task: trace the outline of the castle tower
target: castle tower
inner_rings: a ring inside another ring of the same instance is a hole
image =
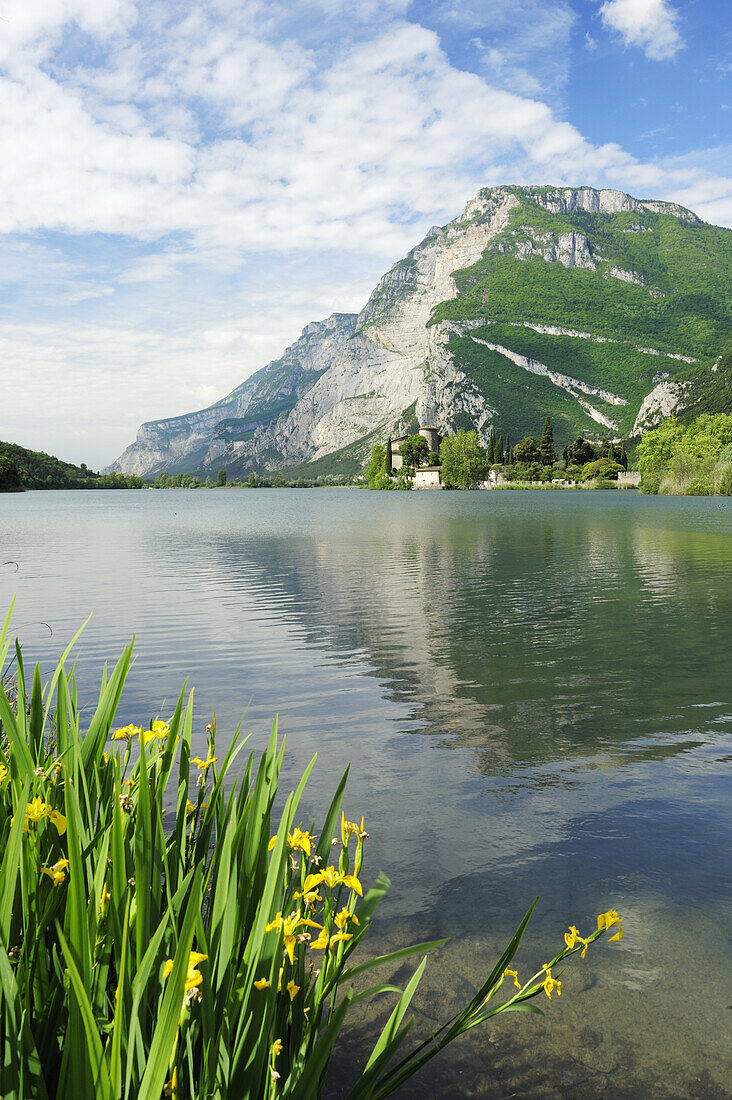
[[[431,452],[438,452],[440,443],[443,437],[438,428],[431,426],[423,426],[419,428],[419,434],[427,440]]]

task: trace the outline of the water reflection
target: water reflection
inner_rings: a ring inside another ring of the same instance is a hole
[[[371,836],[370,867],[386,869],[395,883],[378,927],[384,946],[450,933],[454,939],[429,969],[420,1008],[441,1019],[466,991],[537,893],[543,897],[529,952],[534,963],[557,943],[570,920],[582,926],[611,904],[626,913],[627,938],[576,968],[547,1020],[510,1022],[471,1039],[430,1078],[430,1096],[722,1096],[725,1070],[720,979],[726,959],[722,915],[730,868],[722,768],[732,751],[728,625],[732,610],[731,519],[707,500],[645,500],[633,494],[397,494],[264,492],[47,494],[0,500],[0,560],[19,560],[20,574],[0,578],[1,591],[18,590],[17,622],[49,619],[57,633],[51,643],[29,630],[27,646],[48,662],[89,611],[96,613],[81,645],[82,667],[94,673],[136,631],[139,657],[120,716],[125,721],[164,711],[187,674],[196,685],[200,731],[215,706],[221,729],[232,728],[250,698],[246,724],[261,741],[276,710],[289,739],[288,778],[293,780],[316,749],[320,756],[302,813],[318,815],[347,761],[353,760],[348,806],[352,816],[368,810]],[[366,1021],[355,1020],[349,1051],[357,1058]],[[543,1054],[526,1058],[523,1042]],[[424,1096],[424,1082],[404,1095]]]

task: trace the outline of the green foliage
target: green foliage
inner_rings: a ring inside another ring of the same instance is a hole
[[[383,445],[377,443],[372,448],[370,461],[366,467],[364,474],[367,483],[370,488],[377,488],[376,481],[387,477],[386,470],[386,451]]]
[[[574,466],[582,466],[586,463],[593,462],[598,457],[594,447],[580,435],[573,443],[568,445],[564,448],[563,455],[565,467]]]
[[[541,455],[536,439],[530,436],[525,437],[516,444],[513,450],[514,462],[521,463],[535,463],[542,466]]]
[[[703,413],[686,426],[675,417],[668,417],[658,428],[645,433],[637,449],[637,461],[641,476],[641,491],[649,493],[689,493],[696,495],[728,494],[728,465],[732,458],[732,413],[709,414]]]
[[[617,339],[622,333],[625,340],[674,352],[717,354],[729,340],[728,317],[732,267],[732,237],[728,231],[707,224],[690,225],[669,214],[638,214],[646,232],[628,232],[622,215],[593,214],[577,211],[567,215],[551,215],[525,195],[511,216],[511,225],[475,265],[455,273],[459,295],[437,307],[432,321],[486,316],[499,321],[541,321]],[[509,246],[529,239],[541,248],[541,237],[549,231],[558,235],[574,230],[587,236],[596,254],[603,257],[596,271],[546,262],[540,254],[518,262]],[[612,266],[635,272],[645,283],[639,286],[606,276]],[[658,296],[649,295],[649,286]]]
[[[544,422],[541,438],[538,445],[538,452],[541,463],[546,466],[552,466],[557,459],[557,455],[555,451],[551,417],[547,416]]]
[[[399,451],[405,465],[415,468],[427,464],[429,455],[429,445],[427,439],[418,433],[409,436],[399,447]]]
[[[497,456],[497,442],[495,428],[491,427],[486,453],[486,459],[489,465],[492,465],[498,461]]]
[[[218,470],[217,477],[217,487],[222,487],[226,486],[227,482],[227,470],[222,468]]]
[[[0,453],[0,492],[10,492],[22,489],[19,471],[14,461]]]
[[[444,438],[439,449],[442,462],[442,471],[441,476],[443,485],[448,488],[468,489],[485,477],[489,465],[481,448],[477,433],[473,431],[458,431],[456,435]]]
[[[383,1100],[453,1040],[498,1013],[538,1010],[531,1002],[560,988],[552,969],[621,924],[615,912],[599,915],[597,931],[582,939],[572,926],[560,951],[523,984],[510,967],[536,902],[532,905],[502,955],[461,1012],[437,1028],[423,1044],[396,1059],[412,1022],[405,1017],[426,964],[424,957],[404,989],[384,981],[355,996],[351,982],[361,974],[427,952],[445,941],[423,943],[384,955],[354,954],[370,931],[373,916],[390,883],[382,874],[364,891],[365,826],[346,820],[341,808],[347,773],[343,776],[316,836],[297,822],[298,805],[314,760],[290,797],[277,799],[284,750],[275,723],[265,752],[234,768],[245,744],[237,729],[227,750],[217,750],[215,718],[209,727],[205,759],[192,755],[193,705],[182,693],[169,719],[113,729],[132,656],[131,646],[103,679],[95,711],[81,716],[69,645],[45,688],[37,665],[29,684],[16,642],[17,694],[12,702],[0,682],[0,1088],[5,1099],[75,1100],[79,1096],[110,1100],[269,1098],[319,1100],[340,1030],[353,1003],[369,997],[392,995],[396,1003],[348,1100]],[[9,647],[9,613],[0,634],[0,673]],[[282,807],[278,825],[273,817],[275,802]]]
[[[143,488],[147,484],[141,477],[113,473],[101,475],[87,469],[86,465],[76,466],[42,452],[35,452],[15,444],[0,442],[0,462],[4,459],[15,467],[22,487],[29,489],[82,489],[91,488],[116,489]]]
[[[581,480],[586,481],[596,478],[603,478],[616,481],[618,474],[623,468],[620,464],[611,459],[605,457],[583,465],[581,473]]]
[[[506,475],[509,481],[530,482],[538,482],[551,481],[553,474],[552,468],[548,467],[537,461],[528,461],[517,458],[507,471]]]
[[[617,434],[629,434],[642,400],[652,387],[659,368],[681,378],[694,378],[696,412],[728,410],[732,404],[729,368],[692,367],[675,359],[661,359],[642,348],[696,357],[729,357],[732,272],[732,233],[705,224],[690,224],[670,215],[639,211],[592,215],[576,210],[564,215],[550,214],[521,188],[515,190],[518,203],[505,230],[493,240],[477,263],[454,274],[459,294],[437,306],[430,322],[489,319],[490,323],[450,342],[450,352],[512,433],[528,434],[539,419],[551,414],[555,435],[564,439],[593,432],[593,422],[574,398],[543,377],[533,376],[472,338],[484,339],[546,364],[553,371],[620,395],[628,405],[606,405],[593,394],[591,402],[616,425]],[[556,237],[573,230],[588,237],[598,270],[547,263],[542,254]],[[594,339],[535,331],[526,324],[561,327],[590,334]],[[636,273],[643,285],[624,282],[609,275],[613,267]],[[538,254],[519,259],[515,249],[528,241]]]

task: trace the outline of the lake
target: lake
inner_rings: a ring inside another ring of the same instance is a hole
[[[47,671],[75,630],[92,614],[78,647],[82,696],[91,702],[103,665],[135,634],[137,659],[117,717],[140,723],[169,713],[186,677],[195,688],[198,750],[213,709],[217,714],[220,748],[245,711],[244,726],[262,746],[275,714],[287,739],[285,782],[292,785],[315,751],[319,758],[303,805],[303,823],[319,817],[346,764],[351,763],[345,815],[366,818],[369,832],[365,881],[382,868],[394,883],[369,940],[376,951],[446,935],[451,942],[430,958],[417,1006],[431,1024],[443,1020],[477,987],[535,895],[541,898],[518,957],[519,974],[529,975],[560,948],[568,924],[591,931],[598,913],[612,907],[625,915],[622,943],[602,943],[564,970],[562,1000],[544,1001],[545,1017],[506,1015],[458,1042],[402,1092],[405,1097],[717,1098],[730,1096],[729,886],[732,875],[728,773],[732,752],[732,500],[644,497],[632,492],[379,493],[325,490],[55,492],[0,496],[0,564],[0,585],[0,610],[17,594],[14,624],[27,656]],[[340,1095],[375,1024],[364,1012],[355,1016],[333,1078],[332,1095]]]

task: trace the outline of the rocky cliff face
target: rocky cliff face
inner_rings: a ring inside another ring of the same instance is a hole
[[[470,425],[486,438],[492,426],[517,436],[537,427],[550,412],[568,432],[627,434],[659,401],[649,396],[658,380],[659,355],[670,374],[709,351],[696,340],[694,326],[671,324],[667,300],[688,289],[669,259],[669,249],[694,251],[696,234],[723,234],[728,258],[730,233],[704,226],[694,214],[672,204],[637,200],[621,192],[607,190],[500,187],[481,190],[453,223],[431,229],[423,241],[383,276],[359,315],[339,314],[309,325],[285,353],[209,409],[141,426],[136,440],[111,468],[124,472],[150,475],[162,470],[211,472],[221,465],[235,472],[296,467],[345,450],[357,467],[372,441],[417,421],[434,423],[447,431]],[[663,408],[683,389],[672,384],[664,388]],[[714,276],[706,271],[704,293],[714,297]],[[709,324],[701,330],[714,340]],[[705,237],[701,250],[713,247]]]

